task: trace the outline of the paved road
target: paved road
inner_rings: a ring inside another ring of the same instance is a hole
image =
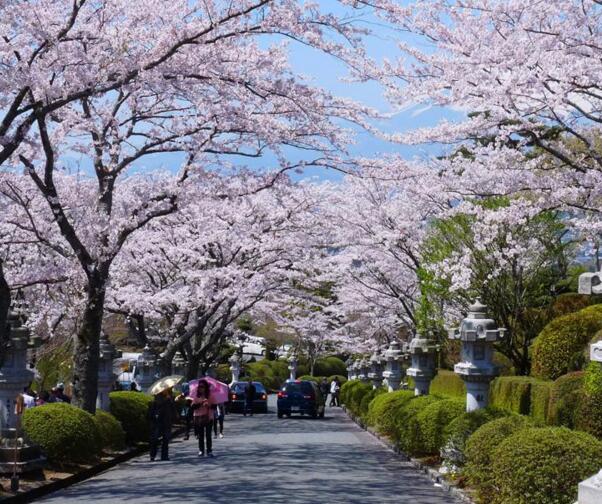
[[[270,414],[243,418],[240,414],[226,416],[225,438],[214,442],[215,459],[198,458],[196,440],[174,440],[170,453],[171,461],[150,463],[147,456],[134,459],[84,482],[52,495],[42,502],[67,504],[72,503],[112,503],[124,501],[131,503],[189,503],[234,504],[301,503],[305,504],[332,503],[380,503],[451,504],[454,500],[424,476],[397,458],[370,435],[356,426],[337,408],[328,409],[324,421],[301,418],[277,419],[272,406]]]

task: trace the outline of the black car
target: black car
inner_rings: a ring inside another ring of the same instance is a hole
[[[278,418],[282,418],[284,415],[291,416],[291,414],[297,413],[315,418],[319,417],[323,419],[325,410],[324,399],[317,384],[312,381],[295,380],[297,381],[288,381],[283,385],[278,393],[277,405],[277,409]]]
[[[230,387],[229,396],[229,401],[227,404],[227,410],[230,412],[243,412],[245,404],[246,398],[245,390],[248,383],[247,381],[234,382]],[[254,381],[253,384],[256,390],[255,397],[253,401],[253,412],[266,413],[268,412],[267,398],[267,392],[262,383]]]

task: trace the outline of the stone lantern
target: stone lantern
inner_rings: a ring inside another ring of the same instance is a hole
[[[367,382],[369,378],[368,379],[369,367],[369,362],[364,358],[363,358],[358,361],[358,379],[363,382]]]
[[[370,371],[367,375],[372,382],[373,389],[377,389],[382,386],[383,378],[383,370],[382,366],[383,362],[383,358],[381,354],[376,350],[370,358]]]
[[[294,354],[289,357],[288,361],[289,363],[288,368],[290,373],[289,380],[290,381],[295,381],[296,379],[297,370],[298,362],[297,358]]]
[[[469,307],[469,312],[466,318],[462,321],[459,329],[449,329],[449,338],[453,340],[460,340],[462,344],[461,355],[462,361],[454,366],[454,371],[464,380],[467,390],[467,412],[486,407],[488,403],[489,385],[495,376],[499,374],[499,370],[493,363],[493,344],[504,338],[506,330],[502,328],[497,328],[495,321],[487,317],[487,307],[478,301]]]
[[[4,362],[0,370],[0,423],[3,429],[16,427],[15,404],[17,398],[32,381],[35,373],[27,367],[27,354],[30,332],[28,328],[22,325],[22,320],[16,312],[10,311],[8,317],[10,328],[9,341]]]
[[[387,388],[389,392],[391,392],[399,389],[403,373],[401,363],[403,356],[400,343],[397,340],[390,343],[389,348],[385,351],[384,356],[386,364],[385,370],[383,374],[384,379],[383,383]]]
[[[177,351],[172,359],[171,368],[172,375],[177,375],[184,376],[186,373],[186,361],[184,357],[180,351]]]
[[[419,334],[416,335],[409,344],[409,353],[411,357],[411,366],[406,372],[407,375],[412,377],[415,385],[414,392],[416,396],[427,395],[429,392],[430,383],[436,372],[435,359],[435,355],[437,347],[432,339],[424,338]]]
[[[109,410],[109,394],[112,388],[115,378],[113,371],[113,360],[115,357],[116,352],[114,347],[109,341],[105,333],[101,332],[100,344],[98,378],[98,389],[96,403],[97,409],[101,409],[107,411]]]
[[[142,354],[138,357],[137,364],[136,380],[142,391],[146,392],[150,387],[158,378],[158,361],[157,356],[153,353],[148,345],[144,347]]]
[[[235,352],[229,359],[230,366],[230,370],[232,375],[232,380],[230,384],[231,385],[234,383],[239,381],[241,369],[241,360],[240,356]]]
[[[354,368],[354,361],[351,357],[345,362],[347,371],[347,377],[350,381],[355,379]]]

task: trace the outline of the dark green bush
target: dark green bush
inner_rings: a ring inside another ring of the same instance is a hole
[[[94,417],[93,416],[101,441],[101,447],[113,450],[122,450],[125,446],[126,434],[119,421],[111,414],[102,410],[97,410]]]
[[[339,393],[339,397],[341,404],[348,406],[349,401],[349,397],[348,397],[350,393],[357,385],[361,383],[359,380],[350,380],[342,385]]]
[[[530,411],[530,403],[531,385],[535,379],[530,377],[520,376],[510,376],[506,377],[498,377],[492,383],[490,389],[490,406],[514,413],[528,415]]]
[[[232,379],[232,376],[229,364],[219,364],[216,368],[216,378],[220,381],[224,383],[230,383]]]
[[[341,385],[347,382],[347,377],[342,375],[333,375],[328,377],[328,381],[329,383],[333,381],[336,377],[339,381],[339,382]]]
[[[323,358],[317,360],[314,366],[314,375],[324,376],[341,375],[346,375],[347,371],[345,362],[337,357],[332,356]]]
[[[394,438],[399,444],[402,450],[409,454],[418,454],[423,453],[424,444],[421,433],[420,424],[418,417],[421,412],[433,403],[441,400],[440,398],[430,395],[426,395],[413,398],[400,408],[396,421],[396,434]]]
[[[401,409],[414,397],[413,391],[405,390],[397,390],[399,391],[389,392],[376,396],[369,405],[367,419],[368,424],[374,426],[378,432],[386,436],[395,437],[397,432],[397,418]]]
[[[602,366],[597,362],[590,362],[586,369],[583,380],[583,388],[579,398],[579,405],[575,420],[576,428],[591,434],[602,439]]]
[[[357,416],[361,416],[360,408],[361,402],[364,396],[368,394],[373,390],[372,385],[367,383],[359,382],[352,390],[349,395],[349,400],[347,406],[352,413]]]
[[[148,418],[148,408],[153,399],[150,395],[139,392],[120,391],[122,392],[113,392],[109,394],[110,402],[110,412],[121,424],[125,432],[128,443],[143,442],[148,442],[150,434],[150,428]]]
[[[384,388],[379,388],[377,389],[373,389],[364,395],[361,400],[358,413],[361,418],[365,422],[370,426],[369,419],[369,406],[373,399],[378,396],[387,392]]]
[[[571,504],[576,500],[578,483],[598,471],[602,465],[602,443],[586,433],[576,432],[563,427],[548,427],[521,430],[506,438],[494,452],[493,459],[493,482],[496,488],[493,502],[501,504]]]
[[[558,317],[547,324],[535,340],[532,346],[532,375],[544,379],[556,379],[570,371],[580,369],[584,362],[583,350],[594,334],[602,328],[602,305],[593,305],[579,311]]]
[[[548,423],[551,425],[564,426],[570,428],[575,428],[575,424],[576,414],[580,407],[581,391],[583,384],[584,371],[576,371],[562,376],[553,382],[550,398],[550,402]]]
[[[271,361],[266,359],[259,361],[245,364],[245,374],[253,380],[260,382],[269,390],[279,390],[284,382],[288,379],[289,375],[288,364],[285,360],[275,360]],[[300,369],[298,373],[300,375],[308,374]]]
[[[422,444],[421,452],[425,454],[438,454],[445,441],[444,432],[445,429],[451,421],[465,413],[466,409],[465,401],[457,398],[452,398],[434,402],[419,412],[417,416]]]
[[[494,460],[494,452],[501,442],[516,432],[533,426],[533,421],[528,417],[520,415],[511,415],[506,417],[495,419],[479,427],[467,440],[464,453],[466,462],[464,472],[471,484],[475,486],[484,502],[490,502],[494,491],[492,467]]]
[[[432,381],[430,387],[429,392],[431,395],[435,395],[451,397],[466,398],[466,388],[462,379],[452,371],[440,369]]]
[[[456,466],[462,466],[465,462],[465,453],[466,443],[472,434],[483,425],[496,419],[508,415],[505,411],[492,408],[485,408],[468,412],[464,412],[452,420],[445,428],[443,433],[444,443],[444,450],[443,457],[447,459],[454,459],[450,461]]]
[[[595,303],[592,302],[591,296],[580,294],[573,292],[565,293],[558,295],[552,304],[552,318],[556,318],[565,315],[579,311]]]
[[[536,423],[543,426],[549,423],[549,411],[551,394],[554,382],[550,381],[535,381],[531,384],[530,399],[530,406],[529,415],[534,419]]]
[[[303,375],[298,378],[300,380],[308,381],[312,381],[318,384],[322,381],[322,377],[320,376]]]
[[[26,409],[22,418],[22,428],[27,438],[42,448],[50,461],[61,464],[92,461],[98,457],[101,447],[101,439],[93,416],[81,409],[66,403],[54,403],[32,408]]]

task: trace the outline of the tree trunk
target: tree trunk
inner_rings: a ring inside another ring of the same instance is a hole
[[[10,329],[8,321],[8,317],[11,301],[11,294],[9,286],[4,276],[3,263],[0,258],[0,366],[3,364],[5,356],[5,352],[10,336]]]
[[[200,359],[193,357],[188,360],[186,368],[186,378],[188,381],[196,379],[199,377],[199,369]]]
[[[76,336],[74,348],[73,391],[73,403],[92,414],[96,412],[96,404],[98,381],[99,359],[99,341],[101,332],[105,298],[105,282],[98,277],[89,279],[88,293],[86,307],[84,312],[82,324]]]

